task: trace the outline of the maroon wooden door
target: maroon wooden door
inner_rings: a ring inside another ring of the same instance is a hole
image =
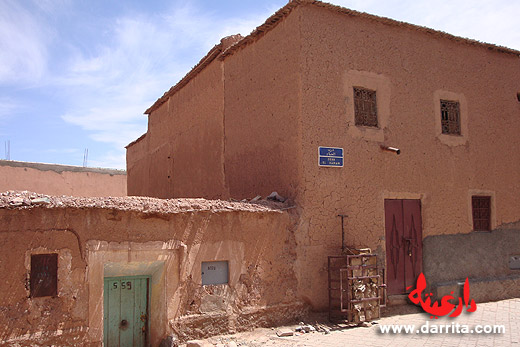
[[[406,288],[415,284],[416,279],[422,271],[422,230],[421,207],[420,200],[391,200],[387,199],[385,202],[385,225],[387,284],[388,295],[403,294],[407,292]]]

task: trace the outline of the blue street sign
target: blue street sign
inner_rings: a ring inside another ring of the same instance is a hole
[[[332,167],[343,167],[343,148],[325,147],[321,147],[321,145],[318,149],[318,157],[319,161],[318,162],[319,166]]]

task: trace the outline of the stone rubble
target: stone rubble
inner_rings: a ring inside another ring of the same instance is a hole
[[[286,200],[287,199],[281,196],[275,191],[273,191],[270,195],[265,198],[268,200],[281,202],[285,202]]]
[[[279,330],[276,332],[277,336],[281,337],[285,337],[292,336],[294,335],[293,331],[288,329],[281,329],[283,330]]]
[[[126,211],[134,211],[152,214],[158,214],[181,213],[199,211],[208,211],[212,212],[233,211],[266,212],[279,212],[287,207],[287,203],[284,204],[278,201],[266,200],[256,197],[250,201],[237,202],[239,201],[210,200],[199,198],[163,199],[136,196],[120,197],[88,197],[54,196],[47,195],[26,191],[8,191],[0,193],[0,208],[8,208],[27,209],[39,207],[48,208],[91,208],[110,209]]]
[[[186,343],[186,347],[214,347],[215,345],[207,341],[201,340],[191,340]]]
[[[257,347],[274,344],[283,345],[285,344],[298,345],[298,341],[306,336],[315,334],[317,335],[326,335],[331,334],[331,329],[337,330],[350,329],[361,326],[370,326],[359,324],[339,324],[341,325],[326,323],[320,323],[316,320],[315,324],[310,324],[302,322],[296,325],[267,328],[260,328],[256,329],[252,332],[244,332],[236,334],[216,336],[203,340],[192,340],[178,346],[183,347],[236,347],[240,346],[245,347]]]
[[[297,332],[308,333],[312,332],[316,332],[316,328],[311,325],[306,324],[302,322],[300,322],[299,326],[294,330]]]

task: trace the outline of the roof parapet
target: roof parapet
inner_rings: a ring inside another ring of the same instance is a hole
[[[235,34],[237,35],[233,35],[227,36],[221,39],[220,42],[222,51],[224,51],[238,42],[243,39],[243,36],[239,34]]]
[[[279,22],[291,13],[294,8],[303,5],[309,5],[323,8],[349,16],[363,18],[391,26],[399,26],[432,35],[445,38],[453,41],[465,44],[484,47],[492,51],[520,56],[520,51],[501,46],[480,42],[476,40],[460,37],[440,31],[417,25],[352,10],[339,6],[316,0],[289,0],[287,4],[281,8],[268,18],[264,23],[259,26],[248,35],[243,37],[239,34],[226,37],[222,39],[220,43],[216,45],[209,51],[207,55],[200,60],[177,84],[173,86],[149,108],[144,113],[149,114],[161,105],[172,95],[184,86],[195,76],[217,57],[222,60],[245,46],[252,43],[276,26]]]

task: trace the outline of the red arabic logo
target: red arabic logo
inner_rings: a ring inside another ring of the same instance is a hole
[[[461,314],[463,306],[463,299],[464,301],[464,305],[467,309],[466,312],[474,312],[478,308],[473,298],[470,302],[468,308],[468,303],[470,291],[468,278],[466,278],[463,289],[463,298],[459,297],[459,302],[455,310],[456,305],[448,302],[456,297],[449,295],[445,295],[441,300],[440,306],[438,301],[435,301],[432,306],[431,299],[432,293],[425,295],[425,301],[422,297],[422,293],[426,287],[426,281],[422,272],[417,279],[416,288],[408,296],[411,301],[416,305],[420,304],[424,311],[431,314],[431,319],[435,318],[436,319],[440,316],[444,316],[452,312],[448,317],[456,317]],[[413,287],[411,286],[406,289],[408,290]]]

